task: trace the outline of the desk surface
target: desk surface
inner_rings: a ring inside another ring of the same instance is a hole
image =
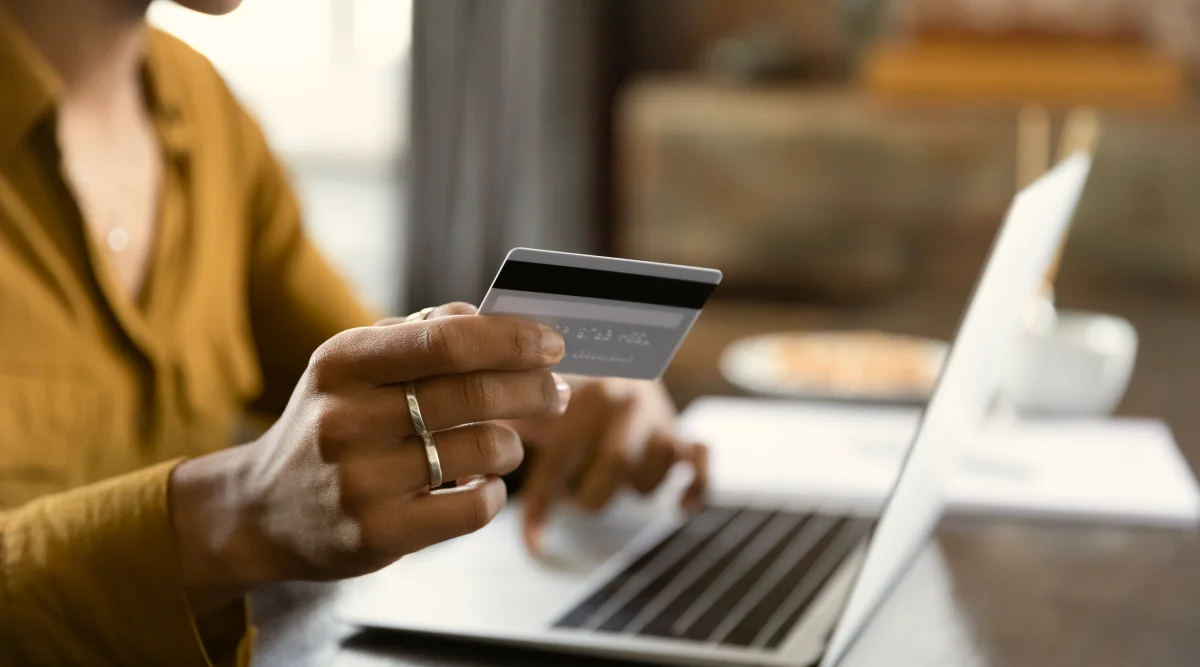
[[[1189,666],[1200,660],[1200,533],[1017,521],[953,519],[943,523],[933,542],[891,596],[849,658],[847,666],[1102,667],[1132,665]],[[254,603],[261,630],[258,664],[273,667],[315,665],[358,666],[389,665],[459,667],[503,664],[535,667],[563,664],[563,656],[397,635],[361,635],[333,620],[327,601],[337,592],[334,585],[291,584],[260,592]],[[1115,313],[1131,319],[1140,334],[1139,362],[1121,413],[1161,417],[1168,422],[1194,471],[1200,456],[1200,294],[1140,293],[1134,290],[1070,289],[1059,292],[1062,306]],[[672,386],[686,400],[700,394],[727,390],[715,375],[712,361],[723,345],[737,335],[769,329],[871,326],[921,335],[950,336],[965,296],[964,292],[940,300],[916,299],[858,311],[786,310],[761,306],[715,306],[706,312],[673,367]],[[590,667],[628,663],[574,659],[569,664]]]

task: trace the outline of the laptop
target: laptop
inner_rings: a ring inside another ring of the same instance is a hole
[[[519,497],[484,530],[406,557],[392,566],[347,584],[336,603],[339,617],[358,626],[629,659],[662,664],[828,666],[837,665],[930,536],[943,511],[945,486],[961,446],[982,424],[994,398],[1005,359],[1023,329],[1026,316],[1068,227],[1091,168],[1091,157],[1077,153],[1016,195],[999,231],[933,393],[886,502],[831,498],[816,501],[798,488],[796,498],[714,497],[706,510],[687,517],[676,510],[671,492],[649,499],[624,497],[599,517],[560,511],[545,538],[545,557],[530,556],[520,541]],[[754,456],[753,443],[747,443],[746,456]]]

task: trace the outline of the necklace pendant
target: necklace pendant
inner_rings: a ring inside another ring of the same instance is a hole
[[[108,232],[107,237],[107,244],[110,251],[114,253],[120,253],[128,248],[130,240],[130,235],[124,228],[116,228]]]

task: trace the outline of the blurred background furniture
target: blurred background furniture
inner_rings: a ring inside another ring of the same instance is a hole
[[[851,304],[888,297],[920,273],[933,281],[953,274],[957,263],[978,259],[1014,190],[1017,108],[1032,102],[1048,106],[1056,136],[1068,109],[1081,103],[1099,107],[1104,127],[1097,165],[1066,251],[1076,279],[1192,284],[1199,276],[1192,178],[1200,164],[1200,146],[1184,47],[1167,48],[1158,6],[1112,2],[1112,19],[1084,32],[1059,32],[1054,11],[1040,31],[1030,28],[1037,14],[1017,11],[976,28],[967,9],[936,11],[932,8],[976,3],[926,2],[860,3],[812,1],[717,10],[732,3],[648,3],[625,18],[630,25],[679,26],[675,38],[656,42],[633,29],[633,59],[615,96],[614,127],[616,150],[612,250],[625,255],[664,261],[706,263],[725,269],[728,279],[718,296],[766,295]],[[758,65],[765,78],[732,79],[709,66],[712,52],[743,38],[748,52],[764,25],[775,25],[773,59],[811,66]],[[885,23],[878,39],[853,38],[872,30],[853,29],[851,5]],[[989,7],[1025,7],[1027,3],[986,2]],[[1072,60],[1089,73],[1063,66],[1055,58]],[[991,80],[984,75],[975,58],[996,73]],[[844,72],[820,63],[852,63]],[[808,25],[808,33],[787,29],[794,24]],[[1178,12],[1196,3],[1172,3]]]
[[[872,48],[864,63],[863,80],[870,91],[879,98],[895,104],[934,103],[964,105],[1024,103],[1034,99],[1053,105],[1095,104],[1118,108],[1171,109],[1185,103],[1187,57],[1194,49],[1195,36],[1187,37],[1185,25],[1195,26],[1195,3],[1185,0],[1144,3],[1133,0],[1057,0],[1049,2],[950,0],[893,0],[888,18],[890,33]]]

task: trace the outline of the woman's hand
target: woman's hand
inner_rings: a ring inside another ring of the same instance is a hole
[[[608,504],[619,488],[628,486],[643,494],[654,492],[677,462],[691,465],[694,478],[680,500],[684,508],[696,509],[703,503],[708,483],[708,449],[703,445],[680,438],[676,429],[676,409],[661,383],[610,378],[600,379],[573,377],[568,379],[573,394],[565,413],[507,422],[518,431],[525,446],[536,450],[523,493],[525,542],[537,552],[545,521],[554,504],[570,495],[577,506],[596,512]],[[465,304],[450,304],[432,313],[430,317],[475,314],[475,307]],[[572,481],[579,483],[571,492]]]
[[[538,418],[561,414],[567,405],[571,388],[547,369],[564,355],[564,339],[550,328],[510,317],[441,316],[464,310],[458,306],[442,309],[426,321],[353,329],[331,338],[314,354],[282,417],[257,442],[180,464],[173,473],[170,500],[189,596],[196,614],[205,614],[257,585],[287,579],[337,579],[371,572],[424,547],[477,530],[488,523],[505,504],[505,488],[499,477],[518,467],[524,454],[517,433],[494,420]],[[426,424],[436,439],[445,478],[466,481],[450,490],[430,492],[427,462],[407,409],[404,382],[412,380]]]
[[[568,494],[571,480],[579,480],[573,491],[573,502],[586,510],[596,511],[608,504],[619,488],[628,486],[644,494],[655,491],[676,463],[685,462],[693,467],[693,480],[680,501],[685,509],[694,510],[703,503],[708,481],[708,452],[704,445],[681,439],[676,430],[676,411],[661,383],[635,380],[570,378],[573,392],[570,404],[564,415],[513,422],[526,445],[535,450],[523,493],[525,541],[532,550],[538,551],[545,521],[553,504]]]
[[[676,409],[661,383],[610,378],[602,379],[574,377],[568,379],[573,394],[565,413],[507,422],[518,432],[525,446],[536,450],[523,493],[525,542],[537,552],[545,521],[554,504],[568,497],[585,510],[598,511],[609,503],[619,488],[628,486],[645,495],[654,491],[677,462],[691,465],[694,478],[680,500],[684,508],[696,509],[703,503],[708,483],[708,449],[703,445],[680,438],[676,430]],[[476,314],[476,307],[459,303],[441,307],[429,317]],[[572,482],[578,482],[572,493]]]

